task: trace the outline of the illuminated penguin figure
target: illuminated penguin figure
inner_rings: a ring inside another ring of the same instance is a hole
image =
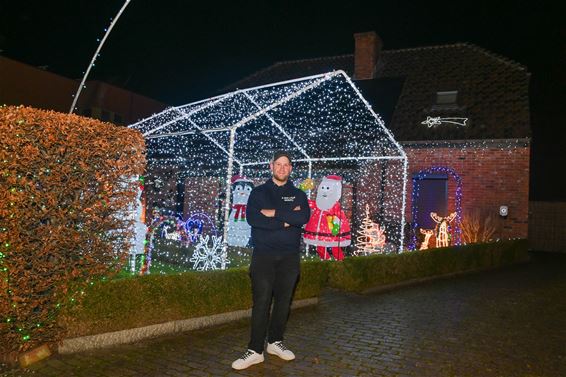
[[[240,176],[234,176],[232,179],[232,202],[229,220],[227,240],[229,246],[246,247],[249,242],[251,234],[251,228],[246,219],[246,207],[251,192],[254,186],[252,181]]]
[[[317,189],[316,201],[309,200],[309,205],[311,209],[311,216],[308,223],[306,224],[303,237],[305,244],[316,246],[317,253],[323,259],[331,259],[329,248],[335,260],[344,260],[344,255],[341,248],[351,244],[351,228],[348,220],[341,208],[340,199],[342,195],[342,177],[335,175],[330,175],[323,178]]]

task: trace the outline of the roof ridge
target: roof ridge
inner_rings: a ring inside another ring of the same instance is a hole
[[[222,91],[228,90],[226,89],[232,90],[232,88],[238,88],[238,85],[264,73],[264,72],[268,71],[274,67],[287,64],[296,63],[300,63],[310,61],[317,61],[332,58],[353,57],[355,54],[341,54],[343,55],[328,56],[322,57],[308,58],[291,60],[277,61],[261,69],[256,71],[245,77],[224,87]]]
[[[389,53],[405,52],[421,50],[437,49],[444,48],[467,47],[499,61],[512,67],[516,68],[520,70],[527,70],[527,67],[513,60],[472,43],[466,42],[457,42],[452,44],[436,45],[426,46],[406,48],[391,50],[384,50],[383,53]]]
[[[467,46],[478,51],[488,56],[496,59],[503,63],[504,63],[518,69],[526,71],[530,74],[528,71],[526,66],[522,64],[504,56],[477,45],[473,44],[469,43],[471,44],[467,44]]]
[[[272,66],[275,65],[279,65],[293,63],[297,63],[310,61],[314,61],[339,58],[352,57],[354,56],[353,52],[352,54],[347,54],[335,55],[319,57],[311,58],[297,59],[293,59],[275,62]]]
[[[457,43],[404,48],[398,49],[384,50],[380,52],[387,55],[390,54],[417,51],[439,49],[464,47],[469,48],[485,55],[511,67],[521,71],[525,71],[530,75],[527,69],[527,67],[515,61],[474,44],[466,42],[455,42]],[[344,54],[310,58],[285,60],[281,61],[277,61],[272,64],[250,74],[235,82],[224,87],[223,90],[238,88],[238,85],[259,76],[273,68],[278,66],[282,66],[290,64],[298,64],[308,62],[324,61],[330,59],[336,59],[349,57],[353,57],[355,55],[353,54]]]

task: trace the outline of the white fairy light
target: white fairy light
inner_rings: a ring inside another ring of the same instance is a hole
[[[293,155],[293,180],[310,177],[316,179],[333,174],[341,174],[350,187],[344,206],[353,222],[361,221],[365,204],[369,203],[372,215],[378,218],[388,236],[389,250],[401,252],[403,248],[405,216],[405,193],[408,164],[405,152],[347,75],[342,70],[329,73],[241,90],[201,101],[169,109],[129,126],[142,132],[146,140],[148,152],[148,205],[162,207],[179,212],[202,211],[214,218],[218,229],[223,228],[223,256],[227,255],[228,249],[226,241],[229,224],[232,176],[237,173],[252,179],[256,185],[270,176],[267,166],[274,150],[285,149]],[[150,184],[158,178],[164,183],[160,187]]]
[[[100,42],[97,49],[94,54],[88,67],[84,75],[75,95],[74,96],[72,104],[69,111],[69,114],[73,113],[82,89],[86,87],[85,83],[90,71],[95,65],[96,59],[100,56],[100,52],[106,40],[114,26],[126,8],[129,4],[131,0],[126,0],[119,11],[115,17],[111,22],[109,27],[103,31],[105,31],[104,36]]]

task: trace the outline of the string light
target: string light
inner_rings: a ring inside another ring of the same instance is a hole
[[[200,210],[215,218],[217,226],[223,230],[223,251],[227,253],[231,189],[230,180],[234,174],[244,175],[258,184],[269,177],[268,163],[274,150],[285,149],[293,155],[293,177],[306,178],[337,174],[342,176],[352,189],[347,210],[354,223],[362,221],[365,203],[376,214],[386,233],[392,251],[402,252],[403,247],[405,216],[405,195],[408,164],[405,152],[344,71],[335,72],[246,89],[169,109],[129,126],[140,131],[146,139],[148,158],[148,206],[167,208],[180,212]],[[181,193],[178,186],[184,186]]]
[[[105,33],[102,40],[97,39],[97,43],[99,40],[100,42],[97,49],[95,52],[78,88],[76,93],[73,97],[73,101],[70,109],[69,114],[73,113],[82,89],[86,87],[85,83],[90,71],[95,65],[96,59],[100,56],[100,52],[106,40],[112,29],[125,9],[129,4],[131,0],[126,0],[114,19],[111,19],[110,26],[106,29],[104,29]]]
[[[430,128],[434,126],[440,125],[443,123],[453,124],[461,126],[467,126],[466,122],[468,121],[468,118],[456,117],[435,117],[427,116],[427,119],[420,124],[427,125],[429,129]]]
[[[441,173],[449,175],[456,181],[455,204],[456,213],[455,218],[456,220],[454,229],[455,237],[455,245],[461,245],[461,228],[460,226],[462,218],[462,181],[460,177],[452,168],[436,166],[418,172],[413,178],[412,207],[412,215],[413,223],[412,240],[409,246],[409,250],[415,250],[417,242],[417,229],[419,225],[417,221],[418,217],[418,206],[416,205],[419,195],[419,186],[418,181],[426,178],[428,174]]]

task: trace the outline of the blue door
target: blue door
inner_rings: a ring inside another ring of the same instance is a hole
[[[434,229],[436,224],[430,216],[430,212],[435,212],[440,216],[447,216],[448,189],[447,185],[448,179],[447,175],[439,174],[429,174],[420,179],[415,179],[416,189],[418,195],[415,199],[413,206],[416,206],[416,219],[418,228],[430,229]]]

